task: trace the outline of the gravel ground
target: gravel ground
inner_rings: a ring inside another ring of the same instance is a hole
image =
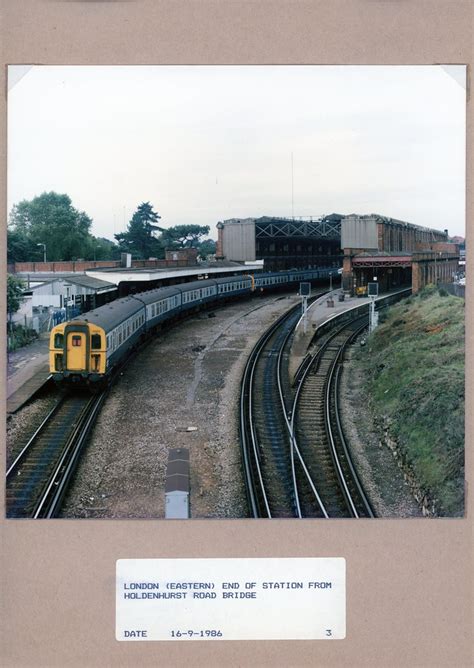
[[[63,506],[62,517],[101,518],[163,518],[166,465],[170,448],[185,447],[190,450],[190,509],[192,518],[241,518],[247,516],[247,509],[238,434],[238,406],[241,375],[249,353],[264,329],[280,315],[298,301],[297,297],[272,296],[237,303],[215,311],[198,314],[152,340],[147,347],[130,362],[119,381],[110,392],[76,474],[75,479]]]
[[[63,506],[62,518],[163,518],[166,465],[170,448],[185,447],[190,451],[191,516],[195,518],[240,518],[248,516],[238,434],[238,407],[241,376],[249,353],[262,333],[273,321],[297,302],[299,298],[272,295],[234,303],[215,311],[198,314],[151,340],[146,348],[133,359],[111,391],[102,410]],[[403,517],[420,516],[421,512],[391,452],[382,445],[369,413],[363,389],[363,379],[351,364],[349,353],[341,380],[341,391],[344,428],[352,444],[354,461],[378,517]],[[7,462],[11,461],[56,401],[56,393],[51,393],[37,399],[9,418],[7,424]]]
[[[342,374],[340,387],[341,395],[342,422],[344,431],[351,445],[351,452],[361,481],[377,517],[421,517],[422,512],[413,496],[401,470],[389,449],[382,445],[381,439],[374,425],[372,417],[367,407],[367,398],[364,388],[364,380],[359,369],[350,363],[352,349],[349,349]]]
[[[32,403],[26,405],[16,413],[7,416],[6,453],[7,469],[17,455],[43,421],[46,415],[54,406],[58,399],[58,393],[53,391],[35,399]]]

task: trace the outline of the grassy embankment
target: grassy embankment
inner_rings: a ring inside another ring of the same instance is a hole
[[[356,363],[362,365],[367,379],[367,390],[372,410],[380,424],[387,426],[390,437],[396,441],[405,461],[411,469],[422,490],[433,500],[438,514],[445,516],[458,516],[463,514],[464,476],[464,301],[430,286],[423,291],[392,307],[381,318],[380,325],[356,355]]]

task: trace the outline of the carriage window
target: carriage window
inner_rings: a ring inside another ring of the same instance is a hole
[[[76,335],[73,335],[72,338],[72,346],[75,347],[80,347],[81,345],[81,337]]]
[[[61,348],[63,347],[63,343],[64,337],[62,333],[56,333],[54,339],[54,347],[57,348]]]
[[[101,336],[98,334],[93,334],[91,337],[91,348],[94,349],[100,349],[101,347]]]

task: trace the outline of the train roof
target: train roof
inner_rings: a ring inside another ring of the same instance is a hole
[[[250,276],[245,274],[240,274],[242,275],[236,275],[229,277],[225,277],[217,279],[216,280],[217,283],[221,284],[230,283],[244,279],[250,279]]]
[[[137,300],[131,297],[128,297],[116,300],[76,317],[71,321],[87,321],[95,324],[101,327],[107,332],[114,328],[128,317],[133,315],[143,308],[143,304]]]
[[[168,287],[156,288],[148,291],[137,293],[132,296],[139,300],[147,304],[153,303],[159,300],[168,298],[182,293],[178,286],[170,286]]]
[[[183,284],[180,284],[174,287],[178,287],[182,293],[189,290],[195,290],[199,288],[207,287],[211,286],[215,286],[217,282],[222,279],[204,279],[202,280],[194,281]]]

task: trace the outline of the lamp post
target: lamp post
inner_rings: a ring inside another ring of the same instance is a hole
[[[42,243],[37,243],[37,246],[42,246],[43,248],[43,260],[46,264],[46,244]]]
[[[68,321],[69,317],[69,307],[70,289],[71,285],[66,285],[64,286],[66,289],[66,301],[65,305],[66,317],[66,321]]]

